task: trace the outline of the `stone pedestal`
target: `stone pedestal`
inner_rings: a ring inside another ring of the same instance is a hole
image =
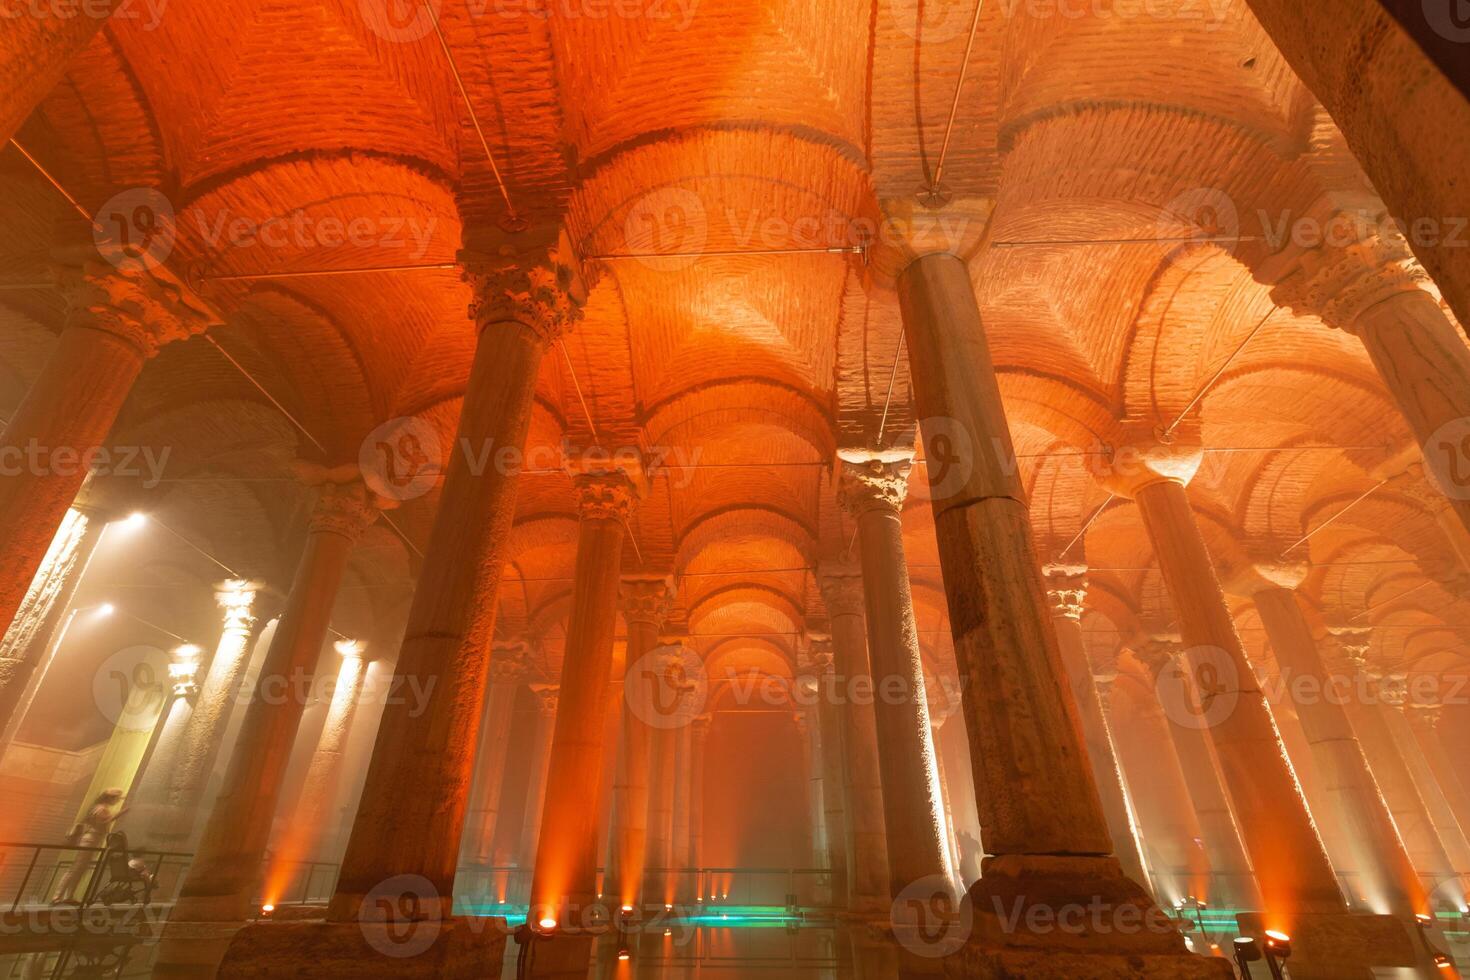
[[[222,787],[212,809],[171,917],[180,921],[242,922],[252,914],[273,818],[307,697],[298,680],[314,678],[338,589],[357,537],[377,516],[361,484],[322,486],[305,546],[288,599],[260,673],[254,697],[248,705]]]
[[[308,980],[475,980],[500,974],[509,932],[504,919],[455,917],[446,919],[345,922],[256,922],[239,931],[230,943],[216,976],[221,980],[292,977]]]
[[[1297,915],[1290,931],[1292,953],[1287,963],[1291,980],[1370,980],[1383,974],[1372,968],[1419,968],[1416,976],[1432,978],[1436,971],[1425,961],[1422,944],[1412,932],[1412,926],[1401,919],[1386,915],[1355,915],[1336,913]],[[1263,945],[1266,930],[1274,927],[1260,914],[1242,914],[1236,918],[1242,934],[1253,936]]]

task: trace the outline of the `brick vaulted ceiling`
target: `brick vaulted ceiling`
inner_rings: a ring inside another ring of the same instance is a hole
[[[1193,229],[1180,202],[1224,201],[1242,230],[1256,213],[1321,213],[1375,199],[1332,126],[1239,0],[1073,4],[997,0],[984,4],[957,104],[954,100],[974,7],[970,0],[445,0],[434,7],[512,202],[530,218],[562,216],[594,279],[585,319],[545,364],[531,430],[531,446],[638,446],[696,466],[663,471],[632,518],[626,568],[678,575],[680,624],[706,656],[745,670],[792,671],[798,632],[823,615],[813,569],[848,550],[853,526],[834,503],[832,463],[835,448],[912,438],[911,406],[890,275],[912,239],[937,233],[969,262],[994,352],[1044,554],[1060,553],[1108,496],[1088,472],[1099,451],[1173,421],[1272,307],[1259,278],[1265,243],[1047,244],[1183,237]],[[305,493],[290,477],[293,458],[350,463],[373,428],[402,415],[427,419],[449,450],[473,348],[466,288],[452,269],[210,284],[210,275],[452,262],[463,229],[503,217],[504,204],[447,60],[421,8],[382,0],[172,0],[161,17],[114,17],[18,136],[89,210],[132,188],[156,188],[172,205],[179,235],[170,263],[200,278],[228,321],[214,336],[323,447],[316,447],[204,340],[169,349],[151,364],[118,425],[131,439],[172,448],[178,479],[159,490],[176,521],[232,564],[284,585],[299,539]],[[1362,493],[1414,444],[1357,341],[1281,309],[1224,372],[1180,429],[1208,450],[1191,494],[1226,571],[1262,539],[1283,548]],[[1373,607],[1383,660],[1461,670],[1464,577],[1429,513],[1413,494],[1390,486],[1299,549],[1317,563],[1306,590],[1325,620]],[[501,634],[539,639],[549,677],[559,670],[575,548],[575,507],[568,478],[546,466],[523,477],[512,567],[502,585]],[[1170,616],[1136,511],[1114,501],[1068,552],[1095,567],[1092,631],[1106,643]],[[0,246],[16,274],[35,271],[66,205],[12,149],[4,154]],[[61,310],[46,290],[1,293],[0,407],[12,408],[45,357]],[[392,514],[408,545],[381,524],[354,563],[366,587],[406,593],[435,508],[433,492]],[[929,508],[916,496],[904,518],[923,647],[939,671],[951,656]],[[228,224],[295,216],[372,221],[371,243],[233,241]],[[597,260],[642,251],[722,251],[851,244],[883,227],[865,262],[850,253]],[[956,111],[937,209],[917,198],[936,167],[952,103]]]

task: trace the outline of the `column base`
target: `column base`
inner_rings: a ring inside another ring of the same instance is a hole
[[[237,933],[226,950],[216,975],[220,979],[297,977],[306,980],[377,980],[381,978],[445,978],[466,980],[500,975],[507,939],[505,919],[453,917],[406,922],[310,922],[252,923]]]
[[[902,915],[896,903],[893,937],[900,944],[901,977],[933,976],[1017,980],[1222,980],[1234,976],[1228,961],[1189,953],[1177,923],[1162,911],[1140,885],[1125,877],[1115,857],[1009,856],[987,858],[982,875],[956,911],[946,919],[925,921]]]
[[[1344,912],[1311,913],[1294,916],[1289,929],[1292,951],[1287,965],[1293,980],[1373,980],[1375,968],[1408,968],[1426,966],[1431,956],[1416,936],[1412,924],[1394,916]],[[1235,917],[1241,932],[1263,942],[1266,926],[1261,913],[1243,913]]]

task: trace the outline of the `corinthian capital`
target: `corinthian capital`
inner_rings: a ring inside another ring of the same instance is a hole
[[[584,520],[592,519],[623,520],[627,518],[638,495],[638,489],[634,482],[621,470],[581,473],[576,475],[573,480],[577,495],[579,516]]]
[[[844,451],[839,454],[838,492],[840,502],[847,511],[855,516],[875,510],[896,513],[901,511],[907,492],[909,474],[912,468],[912,454],[907,452],[881,454],[851,451]]]
[[[820,676],[833,673],[835,661],[831,635],[824,633],[808,632],[803,637],[804,641],[798,651],[798,668],[802,673]]]
[[[536,684],[530,687],[537,700],[537,707],[543,718],[554,718],[559,703],[559,685]]]
[[[372,495],[363,483],[356,481],[347,483],[324,483],[319,487],[318,496],[309,524],[309,531],[336,533],[355,541],[377,518],[378,512]]]
[[[245,580],[231,579],[220,583],[216,588],[215,598],[217,603],[224,612],[224,632],[248,632],[253,628],[256,620],[251,611],[258,591],[256,584]]]
[[[489,683],[515,683],[527,675],[531,661],[531,649],[529,644],[523,640],[514,641],[495,641],[492,645],[492,652],[489,670]]]
[[[629,623],[643,623],[660,630],[672,609],[675,593],[671,576],[624,576],[620,583],[620,600],[625,621]]]
[[[1152,678],[1156,683],[1165,670],[1175,666],[1182,660],[1183,646],[1181,638],[1176,634],[1153,633],[1142,636],[1130,645],[1137,659],[1149,669]]]
[[[864,611],[864,596],[861,574],[857,569],[846,565],[823,565],[819,570],[819,586],[827,612],[830,617],[849,615],[862,615]]]
[[[120,269],[94,260],[85,260],[80,265],[60,268],[58,278],[68,306],[67,323],[102,331],[119,338],[135,348],[143,358],[151,358],[166,344],[187,339],[221,323],[221,318],[185,284],[162,266],[151,269],[130,265]]]
[[[1370,678],[1375,675],[1369,665],[1369,653],[1371,649],[1372,631],[1369,627],[1347,625],[1329,626],[1328,631],[1334,641],[1343,663],[1352,670]]]
[[[1339,247],[1323,246],[1304,253],[1297,258],[1293,267],[1271,291],[1274,301],[1301,315],[1316,315],[1331,327],[1355,334],[1360,313],[1396,295],[1422,290],[1430,280],[1401,235],[1373,228],[1351,245]]]
[[[1048,597],[1056,615],[1079,621],[1083,611],[1087,588],[1086,565],[1049,564],[1043,568],[1043,575]]]
[[[474,294],[468,313],[481,331],[493,323],[515,322],[533,329],[547,344],[561,335],[581,318],[587,292],[580,265],[564,231],[559,227],[544,226],[515,233],[490,228],[478,233],[466,233],[464,246],[457,258],[465,281],[471,285]]]

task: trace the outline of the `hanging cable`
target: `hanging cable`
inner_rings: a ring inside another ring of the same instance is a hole
[[[1388,483],[1389,479],[1383,479],[1353,500],[1324,521],[1287,547],[1282,553],[1283,557],[1307,541],[1319,532],[1329,526],[1379,490]]]
[[[976,0],[974,11],[964,54],[960,67],[943,139],[933,178],[930,182],[928,190],[931,195],[938,195],[943,172],[966,76],[983,8],[983,0]]]
[[[1206,394],[1218,381],[1233,362],[1279,309],[1274,305],[1261,319],[1210,378],[1194,395],[1172,423],[1159,432],[1159,441],[1167,443],[1172,440],[1173,433]]]
[[[11,137],[10,142],[25,158],[66,200],[90,225],[95,221],[94,216],[85,209],[42,164],[17,141]]]

